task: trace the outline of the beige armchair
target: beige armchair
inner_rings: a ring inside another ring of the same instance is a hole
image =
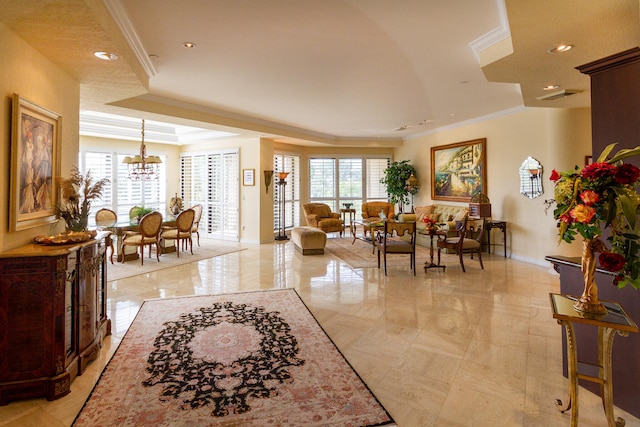
[[[126,246],[134,246],[139,247],[141,265],[144,265],[144,247],[149,245],[149,257],[151,257],[151,249],[152,245],[156,245],[156,258],[159,263],[160,246],[159,248],[159,234],[163,219],[162,214],[156,211],[154,211],[144,216],[140,221],[139,228],[139,232],[130,231],[126,233],[122,241],[121,246],[122,262],[126,261],[124,255]]]
[[[98,228],[106,228],[113,227],[118,222],[117,213],[110,209],[102,208],[97,211],[95,215],[95,223]],[[111,250],[110,261],[113,265],[113,255],[115,251],[113,243],[113,240],[110,235],[107,241]]]
[[[477,253],[481,269],[484,269],[482,258],[482,241],[484,233],[485,223],[485,218],[471,220],[467,216],[463,221],[459,222],[457,227],[458,237],[449,237],[443,240],[438,240],[437,244],[438,250],[438,265],[440,265],[441,253],[441,249],[453,249],[458,255],[462,271],[466,272],[463,259],[463,253],[470,253],[473,260],[473,255]]]
[[[175,246],[178,258],[180,255],[180,248],[182,242],[184,248],[186,243],[186,249],[190,249],[192,255],[193,253],[192,229],[195,216],[195,209],[186,209],[178,214],[176,218],[176,223],[175,227],[162,227],[160,234],[160,239],[163,240],[175,241]]]
[[[327,233],[330,232],[339,232],[341,237],[344,230],[344,222],[341,218],[339,213],[332,212],[329,205],[320,203],[303,204],[303,209],[306,219],[308,225],[319,229]]]
[[[362,204],[362,219],[380,219],[380,212],[384,212],[388,220],[393,220],[395,216],[394,209],[395,209],[393,204],[388,202],[366,202]]]
[[[195,233],[197,237],[197,242],[198,246],[200,246],[199,239],[200,239],[199,230],[199,223],[200,223],[203,210],[203,205],[199,204],[194,205],[190,208],[193,209],[195,213],[195,214],[192,227],[192,233]]]

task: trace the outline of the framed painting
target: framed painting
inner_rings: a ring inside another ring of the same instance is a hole
[[[463,202],[469,202],[473,195],[481,193],[487,194],[486,164],[486,137],[442,146],[431,147],[431,188],[433,200],[443,200]]]
[[[61,124],[61,116],[14,93],[12,105],[11,162],[10,189],[10,212],[9,219],[11,231],[18,231],[43,225],[56,221],[56,199],[55,178],[58,172],[58,146],[60,138]]]
[[[243,185],[246,186],[254,186],[255,184],[255,169],[243,169]]]

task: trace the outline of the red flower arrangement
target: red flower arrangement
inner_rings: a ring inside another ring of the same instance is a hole
[[[426,216],[421,220],[426,224],[427,228],[434,228],[436,224],[436,220],[434,218],[427,216]]]
[[[603,233],[603,228],[609,229],[607,240],[611,246],[609,250],[604,243],[591,246],[599,251],[598,262],[601,268],[616,273],[613,283],[621,288],[628,284],[640,290],[640,259],[638,255],[640,250],[640,230],[638,226],[637,216],[639,212],[640,198],[635,188],[640,182],[640,169],[632,164],[623,164],[622,159],[640,154],[640,146],[633,149],[624,149],[619,151],[609,159],[606,158],[616,144],[607,146],[596,162],[580,169],[576,167],[574,171],[563,173],[553,170],[550,179],[555,182],[554,199],[547,203],[555,203],[554,217],[558,222],[560,240],[571,243],[579,233],[586,241],[596,241]]]

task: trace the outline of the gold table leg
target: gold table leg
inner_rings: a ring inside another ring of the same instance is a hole
[[[613,403],[612,376],[612,354],[613,342],[616,332],[622,336],[628,336],[628,332],[616,330],[611,328],[598,327],[599,351],[599,363],[601,367],[600,374],[602,379],[601,390],[601,395],[604,409],[607,420],[610,427],[623,427],[626,423],[624,419],[620,417],[614,418]]]
[[[573,326],[571,322],[562,321],[558,321],[559,324],[565,327],[567,343],[568,376],[569,382],[569,394],[565,404],[559,399],[556,400],[556,407],[563,413],[571,408],[571,427],[577,427],[578,417],[578,380],[577,357],[577,350]]]
[[[623,427],[626,423],[624,419],[620,417],[615,418],[613,407],[612,372],[612,356],[613,340],[617,332],[620,336],[628,336],[628,332],[604,327],[598,327],[598,345],[599,377],[578,374],[577,346],[572,322],[558,320],[558,323],[565,327],[567,343],[568,376],[569,382],[569,395],[567,401],[563,404],[562,400],[556,399],[556,406],[560,412],[565,412],[571,408],[571,427],[577,427],[579,410],[578,405],[578,378],[599,383],[600,387],[602,403],[609,427]]]

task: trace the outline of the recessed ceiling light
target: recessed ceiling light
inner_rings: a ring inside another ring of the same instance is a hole
[[[110,61],[119,59],[118,58],[118,56],[114,53],[103,51],[98,51],[93,54],[98,58]]]
[[[195,43],[191,42],[184,42],[183,45],[185,48],[193,48],[197,45]]]
[[[561,53],[566,52],[570,50],[575,46],[571,45],[568,45],[562,44],[548,50],[548,53]]]
[[[559,85],[548,85],[544,87],[543,86],[543,90],[548,91],[548,90],[552,90],[556,89],[560,87]]]

